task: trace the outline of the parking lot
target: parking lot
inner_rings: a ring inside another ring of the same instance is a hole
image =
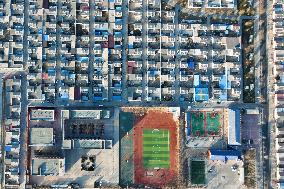
[[[207,166],[207,182],[208,180],[207,188],[214,189],[218,189],[239,188],[246,188],[246,187],[242,185],[244,181],[243,178],[244,175],[241,161],[237,163],[233,162],[233,163],[229,162],[225,163],[220,161],[214,160],[216,161],[208,161]],[[232,168],[233,166],[238,168],[234,169]]]

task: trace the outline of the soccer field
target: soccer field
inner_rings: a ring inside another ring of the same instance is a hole
[[[169,168],[170,164],[170,150],[169,143],[170,145],[169,136],[169,130],[161,129],[144,129],[143,132],[143,160],[144,168],[149,168],[147,169],[154,168]]]

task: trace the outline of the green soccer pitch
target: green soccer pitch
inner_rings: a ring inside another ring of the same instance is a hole
[[[169,168],[170,166],[170,151],[169,130],[161,129],[144,129],[143,132],[143,158],[144,168],[150,169],[159,168]]]

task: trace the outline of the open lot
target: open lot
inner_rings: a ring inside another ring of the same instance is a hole
[[[242,143],[246,144],[248,143],[257,145],[259,144],[261,139],[260,135],[261,131],[261,127],[258,125],[259,119],[259,115],[251,115],[245,114],[243,115],[242,116],[241,127],[241,131]]]
[[[243,185],[244,181],[244,170],[242,167],[242,162],[227,162],[226,164],[222,162],[218,161],[208,161],[207,168],[206,167],[207,188],[221,189],[236,188],[240,189],[244,189],[247,188]],[[232,169],[233,164],[234,165],[238,167],[236,170],[232,170]]]

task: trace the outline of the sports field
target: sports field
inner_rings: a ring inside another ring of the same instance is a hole
[[[208,136],[209,135],[219,135],[219,124],[220,126],[219,122],[220,116],[217,112],[211,113],[207,112],[207,114],[206,118],[207,122],[206,127]]]
[[[133,131],[134,151],[133,161],[134,163],[134,178],[135,184],[140,184],[154,188],[162,188],[168,185],[175,185],[177,181],[177,177],[179,168],[178,139],[178,134],[179,130],[178,123],[174,118],[174,114],[163,108],[155,109],[150,108],[145,110],[138,108],[131,110],[136,112]]]
[[[192,116],[191,119],[192,123],[191,121],[191,126],[192,134],[195,136],[204,136],[205,132],[204,125],[204,113],[202,112],[192,112],[191,115]]]
[[[169,143],[170,145],[169,136],[169,130],[163,129],[144,129],[143,132],[143,160],[144,168],[151,169],[165,168],[169,168],[170,164],[170,148]]]
[[[219,111],[210,112],[204,111],[194,111],[190,113],[191,133],[192,136],[202,137],[211,136],[218,136],[222,133],[220,133],[220,129],[222,128],[222,123],[221,119],[222,113]]]
[[[133,155],[134,154],[133,149],[133,132],[134,118],[134,114],[131,112],[125,112],[121,111],[119,116],[120,132],[120,144],[119,148],[120,150],[120,172],[119,170],[120,175],[119,177],[121,186],[125,186],[125,187],[133,183],[134,182],[134,178],[133,176],[134,172],[134,168]]]
[[[191,171],[191,183],[194,184],[205,184],[205,161],[191,161],[190,169]]]

